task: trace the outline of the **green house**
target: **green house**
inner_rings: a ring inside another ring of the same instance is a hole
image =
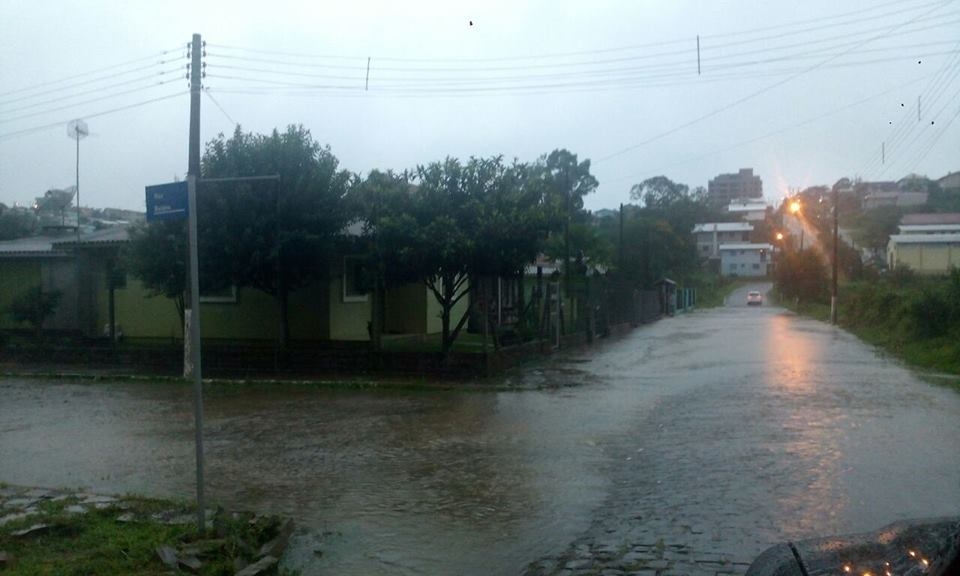
[[[122,269],[121,249],[129,241],[126,229],[118,226],[82,235],[78,243],[74,235],[36,237],[0,242],[0,310],[4,310],[18,294],[33,286],[40,286],[45,292],[59,291],[62,296],[55,314],[45,325],[45,329],[59,332],[79,334],[89,338],[109,338],[111,334],[128,339],[148,341],[176,340],[181,338],[180,320],[174,301],[162,296],[154,296],[134,277]],[[325,280],[292,293],[289,302],[289,327],[291,342],[364,341],[370,340],[371,296],[363,291],[358,258],[344,254],[332,267]],[[272,344],[280,338],[279,308],[270,296],[254,289],[243,288],[201,295],[201,326],[204,339],[249,343]],[[425,286],[411,284],[388,291],[385,298],[385,333],[393,335],[427,335],[441,332],[440,307]],[[0,331],[26,328],[15,324],[6,313],[0,316]],[[467,306],[466,299],[459,306]]]

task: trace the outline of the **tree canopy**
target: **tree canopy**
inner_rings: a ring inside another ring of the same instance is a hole
[[[341,238],[349,217],[345,197],[352,182],[351,174],[339,168],[339,163],[328,147],[322,147],[304,127],[291,125],[282,133],[276,130],[269,135],[246,133],[238,126],[230,139],[221,134],[207,144],[201,166],[203,178],[279,176],[279,181],[203,183],[198,194],[198,214],[202,257],[218,264],[207,270],[214,285],[256,288],[274,297],[280,309],[282,346],[288,342],[287,303],[291,292],[328,273],[337,240]]]

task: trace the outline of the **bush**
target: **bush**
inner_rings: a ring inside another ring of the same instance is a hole
[[[62,295],[60,291],[56,291],[45,293],[38,285],[30,288],[15,298],[8,307],[8,311],[14,322],[27,323],[33,327],[38,340],[42,337],[42,330],[44,322],[54,313],[60,301]]]

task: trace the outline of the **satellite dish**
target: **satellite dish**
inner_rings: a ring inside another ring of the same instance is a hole
[[[79,140],[84,138],[90,134],[89,129],[85,121],[80,119],[70,120],[67,126],[67,134],[69,138]]]

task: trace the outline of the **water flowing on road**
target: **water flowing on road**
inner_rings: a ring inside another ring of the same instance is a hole
[[[339,391],[303,385],[210,385],[205,392],[208,498],[227,507],[290,515],[301,525],[290,554],[290,564],[308,574],[520,574],[534,560],[554,557],[587,540],[616,547],[659,542],[687,546],[696,553],[723,553],[747,560],[767,546],[783,540],[875,529],[897,519],[960,513],[960,469],[955,460],[960,441],[960,393],[931,384],[841,330],[768,306],[746,308],[744,287],[721,308],[664,319],[616,341],[509,374],[500,380],[501,390]],[[48,381],[13,377],[0,380],[0,482],[190,499],[194,494],[191,390],[188,385],[140,382]]]

